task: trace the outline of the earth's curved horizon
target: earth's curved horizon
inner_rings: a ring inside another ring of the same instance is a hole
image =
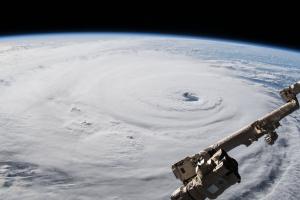
[[[72,34],[64,33],[49,35],[17,36],[0,38],[0,199],[12,200],[17,199],[72,199],[85,200],[98,199],[117,200],[160,199],[167,200],[172,192],[180,185],[171,172],[170,165],[186,156],[194,154],[234,131],[253,121],[282,104],[278,94],[280,89],[300,80],[300,52],[229,41],[154,34],[97,33],[89,34],[78,33]],[[248,148],[244,147],[237,148],[230,153],[239,163],[242,182],[233,186],[219,197],[223,199],[299,199],[300,173],[299,148],[300,138],[300,115],[298,111],[282,121],[283,126],[278,129],[279,138],[275,145],[269,146],[260,140]]]

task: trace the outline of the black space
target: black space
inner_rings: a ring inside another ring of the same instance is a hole
[[[128,32],[148,32],[213,37],[223,39],[239,40],[300,50],[300,31],[299,27],[300,17],[300,10],[297,5],[291,5],[285,6],[279,3],[274,7],[275,2],[270,2],[271,7],[268,5],[252,4],[248,4],[243,1],[237,6],[236,4],[218,3],[216,0],[212,6],[194,1],[177,3],[176,1],[163,4],[150,4],[145,1],[138,4],[133,3],[129,4],[115,1],[110,3],[112,5],[96,4],[92,4],[88,2],[68,2],[68,3],[40,1],[40,3],[28,6],[28,2],[23,3],[13,2],[14,5],[2,6],[0,14],[0,35],[8,35],[38,33],[53,32],[117,31]]]

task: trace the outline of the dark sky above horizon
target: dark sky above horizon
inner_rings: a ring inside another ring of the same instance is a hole
[[[114,31],[131,32],[148,32],[174,34],[213,37],[223,39],[238,40],[300,50],[300,35],[299,24],[300,14],[296,11],[297,7],[292,5],[285,7],[280,4],[276,9],[267,6],[255,5],[248,5],[242,2],[239,8],[234,7],[225,3],[214,5],[197,4],[192,2],[188,4],[176,4],[175,2],[163,5],[145,3],[140,7],[136,5],[121,4],[117,2],[112,6],[70,2],[70,4],[65,3],[43,2],[28,9],[28,5],[12,5],[4,7],[0,15],[0,35],[10,35],[35,33],[56,32]]]

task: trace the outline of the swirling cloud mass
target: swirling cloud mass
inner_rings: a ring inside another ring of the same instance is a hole
[[[86,35],[48,35],[5,39],[0,42],[0,169],[0,199],[73,199],[87,200],[96,199],[116,200],[161,199],[168,200],[169,196],[181,183],[173,177],[170,166],[187,155],[192,155],[234,131],[262,116],[282,104],[277,91],[300,79],[300,54],[282,50],[236,43],[189,38],[142,35]],[[247,148],[243,146],[229,153],[239,161],[242,182],[232,187],[222,195],[219,199],[299,199],[300,173],[300,124],[300,116],[299,111],[283,120],[283,125],[279,130],[279,139],[274,146],[267,146],[262,140]]]

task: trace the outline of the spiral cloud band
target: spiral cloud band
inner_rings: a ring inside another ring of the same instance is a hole
[[[161,199],[167,200],[174,189],[180,185],[171,172],[170,166],[184,157],[196,153],[236,130],[262,116],[282,104],[277,91],[300,79],[300,54],[288,51],[244,44],[200,39],[165,36],[118,34],[76,34],[74,35],[49,35],[14,38],[7,38],[0,40],[0,167],[0,198],[9,200],[18,199],[78,199],[86,200],[99,199],[116,200]],[[279,141],[273,146],[267,146],[263,141],[259,141],[248,148],[242,146],[229,153],[238,160],[242,182],[232,187],[222,195],[219,199],[299,199],[300,173],[299,149],[300,119],[299,111],[284,120],[279,131]]]

